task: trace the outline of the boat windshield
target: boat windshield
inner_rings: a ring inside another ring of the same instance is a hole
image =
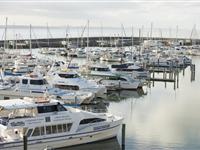
[[[96,68],[97,71],[110,71],[110,69],[108,68]]]
[[[38,106],[37,109],[39,114],[45,113],[56,112],[67,111],[67,110],[63,105],[59,104],[55,105],[51,105],[43,106]]]
[[[59,77],[64,78],[77,78],[81,77],[77,74],[59,74],[58,73]]]
[[[30,80],[30,84],[35,85],[43,85],[48,84],[46,80],[44,79],[40,79],[42,80]]]

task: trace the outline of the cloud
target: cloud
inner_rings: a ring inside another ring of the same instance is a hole
[[[30,1],[22,3],[16,2],[8,3],[10,2],[0,2],[0,19],[2,23],[5,17],[8,16],[10,21],[19,24],[28,24],[41,25],[47,22],[52,26],[69,24],[73,26],[82,25],[89,19],[91,23],[91,26],[99,26],[101,21],[105,26],[120,27],[121,22],[126,26],[132,26],[141,27],[142,25],[149,27],[151,22],[153,22],[155,27],[164,28],[174,27],[178,25],[183,28],[187,28],[191,29],[194,24],[199,24],[200,22],[199,18],[200,12],[199,13],[200,3],[196,2],[183,2],[185,3],[177,2],[168,2],[158,1],[154,2],[150,1],[142,2],[121,2],[123,1],[113,2],[111,0],[108,2],[100,2],[96,1],[92,2],[84,2],[84,0],[80,0],[79,2],[66,2],[61,1],[56,3],[55,1],[44,2],[34,1]]]

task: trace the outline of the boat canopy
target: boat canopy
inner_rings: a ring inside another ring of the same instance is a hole
[[[10,100],[0,100],[0,111],[3,110],[7,110],[22,109],[33,108],[37,107],[37,103],[36,105],[35,103],[20,99],[14,99]]]

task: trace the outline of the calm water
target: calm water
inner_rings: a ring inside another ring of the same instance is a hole
[[[174,86],[173,83],[168,83],[166,89],[164,83],[160,82],[155,83],[154,87],[146,89],[147,93],[146,95],[140,96],[137,95],[127,99],[124,99],[119,102],[111,102],[109,108],[109,112],[118,115],[125,117],[124,123],[126,123],[126,150],[133,149],[180,149],[191,150],[200,149],[200,118],[199,114],[200,106],[200,79],[199,81],[200,73],[199,74],[200,66],[200,57],[193,57],[193,61],[196,65],[196,77],[195,81],[191,82],[191,75],[190,66],[186,69],[184,74],[180,71],[179,78],[180,80],[178,89],[174,90]]]
[[[193,61],[196,65],[196,77],[195,81],[191,82],[191,74],[190,67],[186,68],[185,72],[181,71],[179,74],[179,88],[174,90],[174,83],[167,83],[166,88],[164,83],[160,82],[155,82],[154,87],[144,89],[144,92],[130,91],[124,91],[121,93],[113,93],[114,97],[110,103],[108,110],[111,113],[124,117],[124,122],[126,125],[126,144],[125,149],[130,150],[134,149],[135,150],[163,149],[168,150],[200,150],[200,117],[199,113],[200,107],[200,79],[199,81],[200,73],[199,74],[200,66],[200,57],[193,57]],[[102,142],[69,148],[64,148],[67,150],[76,150],[80,149],[95,150],[115,150],[120,149],[121,141],[121,132],[119,132],[118,138]]]

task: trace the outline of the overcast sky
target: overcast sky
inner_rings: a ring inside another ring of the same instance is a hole
[[[13,0],[0,0],[0,25],[5,25],[5,19],[7,16],[9,20],[9,24],[13,24],[28,25],[30,24],[35,25],[45,26],[47,22],[51,26],[66,26],[64,25],[78,26],[85,25],[87,20],[90,19],[90,26],[100,26],[101,22],[105,26],[120,27],[122,23],[126,26],[140,27],[144,24],[144,27],[150,27],[151,22],[153,22],[154,27],[164,28],[168,28],[170,27],[175,28],[177,24],[180,28],[184,28],[191,29],[195,23],[198,29],[200,22],[200,1],[195,1],[189,2],[185,0],[168,2],[156,0],[157,1],[148,0],[140,2],[138,1],[128,1],[124,2],[123,0],[109,0],[109,2],[105,0],[102,1],[94,0],[91,2],[84,0],[78,0],[75,2],[68,0],[60,0],[59,2],[55,0],[42,1],[36,0],[29,0],[17,2]]]

